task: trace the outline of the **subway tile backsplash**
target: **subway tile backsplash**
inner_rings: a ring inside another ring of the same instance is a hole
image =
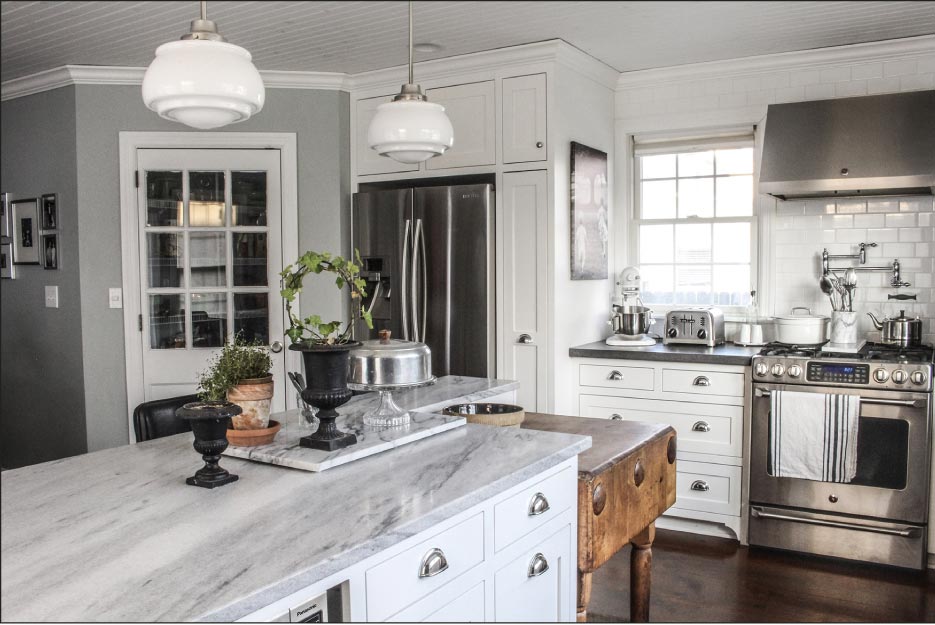
[[[831,314],[830,302],[818,287],[821,251],[826,247],[830,254],[856,254],[860,242],[877,243],[876,247],[868,249],[866,267],[891,265],[895,258],[901,263],[901,278],[913,286],[896,289],[888,286],[893,272],[859,272],[854,309],[861,313],[872,312],[877,315],[898,315],[900,310],[924,318],[923,338],[926,343],[935,342],[935,257],[935,197],[917,197],[885,197],[869,199],[816,200],[777,202],[772,222],[774,314],[786,313],[794,306],[808,306],[815,312]],[[861,314],[860,330],[871,334],[872,339],[880,339],[866,315]],[[860,267],[857,260],[832,260],[832,268]],[[916,294],[917,301],[888,300],[888,295],[897,293]]]

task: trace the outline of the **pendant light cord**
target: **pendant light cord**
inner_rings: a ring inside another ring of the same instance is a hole
[[[408,75],[408,84],[414,84],[413,61],[413,5],[412,0],[409,0],[409,52]]]
[[[201,20],[207,20],[207,1],[205,0],[201,0],[200,5],[200,16]]]

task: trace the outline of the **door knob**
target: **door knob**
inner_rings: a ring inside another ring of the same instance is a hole
[[[271,345],[270,347],[270,351],[274,353],[279,353],[283,350],[283,346],[282,342],[278,341],[274,341]]]
[[[519,335],[517,342],[521,344],[532,344],[533,342],[531,335],[524,333]]]

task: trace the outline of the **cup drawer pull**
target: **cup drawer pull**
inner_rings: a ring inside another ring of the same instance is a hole
[[[701,432],[705,433],[710,432],[711,429],[709,424],[704,421],[696,421],[692,427],[692,431],[697,432]]]
[[[709,485],[703,480],[695,480],[691,485],[690,490],[694,491],[705,492],[709,491],[710,489]]]
[[[619,370],[614,370],[609,373],[606,379],[613,381],[619,381],[623,379],[623,375]]]
[[[543,493],[537,492],[531,500],[528,509],[528,515],[533,516],[540,515],[548,511],[550,507],[548,500]]]
[[[419,574],[419,578],[426,578],[435,576],[447,570],[449,565],[445,556],[441,549],[437,548],[433,548],[423,557]]]
[[[536,553],[529,565],[527,575],[529,578],[541,576],[543,574],[548,571],[549,567],[547,560],[542,553]]]
[[[693,381],[692,385],[695,386],[707,387],[711,386],[710,380],[705,376],[697,376]]]
[[[614,420],[623,420],[623,416],[617,413],[613,413],[611,416],[611,419]]]

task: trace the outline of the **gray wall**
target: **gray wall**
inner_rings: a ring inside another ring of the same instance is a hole
[[[66,87],[4,102],[0,106],[2,122],[2,146],[0,164],[2,191],[12,193],[14,198],[38,197],[45,193],[56,193],[59,213],[59,271],[44,270],[41,266],[16,266],[16,280],[0,281],[1,312],[0,322],[0,462],[7,469],[82,453],[87,450],[84,381],[82,355],[81,292],[79,286],[79,229],[77,205],[75,87]],[[59,286],[60,309],[44,308],[44,288],[47,284]]]

